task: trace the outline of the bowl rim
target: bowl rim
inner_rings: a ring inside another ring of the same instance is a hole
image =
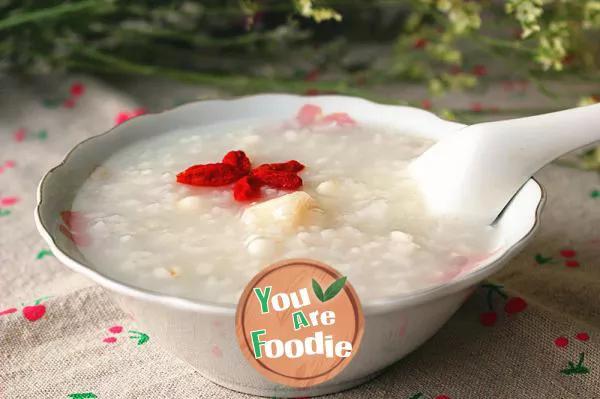
[[[52,168],[43,176],[38,185],[34,219],[37,230],[59,261],[75,272],[81,274],[107,290],[123,295],[181,310],[227,316],[235,316],[237,304],[228,304],[185,298],[130,285],[93,269],[75,260],[60,249],[49,229],[42,220],[41,211],[44,204],[44,193],[48,178],[57,170],[65,166],[75,152],[88,143],[114,133],[126,127],[129,120],[112,127],[104,132],[84,139],[74,146],[57,165]],[[517,193],[529,184],[534,184],[540,191],[540,198],[536,205],[533,225],[526,234],[509,248],[497,259],[484,266],[465,274],[463,278],[450,280],[427,288],[389,297],[362,305],[365,316],[415,306],[471,287],[484,279],[506,261],[518,253],[536,233],[540,224],[540,216],[546,202],[547,194],[544,187],[532,176]],[[429,117],[456,127],[467,125],[445,120],[429,111],[414,107],[379,103],[358,97],[338,95],[322,95],[312,96],[278,93],[265,93],[227,98],[193,101],[155,112],[146,113],[134,119],[138,120],[149,116],[158,116],[178,109],[208,105],[225,104],[233,102],[255,101],[267,97],[279,96],[311,100],[319,99],[323,100],[352,99],[363,101],[378,106],[384,106],[418,111]]]

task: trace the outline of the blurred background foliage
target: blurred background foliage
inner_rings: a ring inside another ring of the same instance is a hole
[[[562,80],[600,83],[600,0],[224,0],[191,1],[187,0],[0,0],[0,73],[42,74],[58,71],[156,76],[192,83],[207,84],[238,94],[269,91],[283,91],[307,94],[336,93],[361,96],[382,102],[404,103],[377,93],[375,89],[396,82],[425,84],[432,98],[451,91],[476,91],[493,82],[526,81],[549,97],[557,96],[545,84]],[[600,151],[591,150],[582,159],[581,168],[600,168]],[[579,105],[599,102],[597,93],[582,93]],[[435,109],[439,114],[450,119],[456,118],[456,109]],[[489,71],[481,60],[492,60],[503,67],[497,71]],[[368,50],[378,48],[378,57]]]

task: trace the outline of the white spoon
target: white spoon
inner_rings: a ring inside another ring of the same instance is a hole
[[[435,214],[470,218],[489,224],[493,223],[523,184],[542,167],[565,154],[600,140],[600,104],[596,104],[543,115],[504,121],[483,123],[467,126],[435,144],[410,165],[410,170],[423,192],[428,209]]]

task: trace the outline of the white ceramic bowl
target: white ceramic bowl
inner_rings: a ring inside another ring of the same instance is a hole
[[[135,118],[105,133],[82,142],[71,151],[60,165],[49,171],[40,183],[35,218],[38,230],[59,260],[73,270],[88,277],[106,289],[125,312],[130,312],[157,343],[190,364],[209,380],[237,391],[268,397],[316,396],[341,391],[365,382],[424,343],[442,327],[483,279],[498,270],[530,240],[538,225],[540,212],[545,201],[542,187],[532,179],[525,184],[508,207],[497,226],[505,242],[500,250],[451,281],[403,296],[392,297],[364,306],[365,330],[361,347],[351,364],[332,380],[308,389],[300,390],[272,383],[256,372],[244,358],[236,340],[234,324],[235,306],[189,300],[146,290],[119,282],[88,264],[75,245],[59,232],[60,212],[70,208],[76,192],[96,165],[123,147],[139,140],[176,129],[227,124],[233,128],[250,124],[293,120],[301,106],[309,103],[321,106],[325,113],[346,112],[359,123],[374,123],[394,127],[407,134],[423,136],[436,140],[461,128],[461,124],[445,121],[428,112],[416,108],[382,105],[356,98],[337,96],[306,97],[274,94],[253,96],[230,100],[206,101],[184,105],[169,111]]]

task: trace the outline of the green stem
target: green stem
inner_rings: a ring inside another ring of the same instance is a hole
[[[493,311],[493,297],[494,289],[490,288],[488,289],[487,298],[488,311]]]
[[[22,24],[45,20],[71,13],[74,13],[88,10],[97,7],[112,8],[113,5],[102,0],[90,0],[76,3],[67,3],[56,6],[35,11],[31,11],[24,13],[14,13],[7,17],[0,20],[0,30],[2,30]]]
[[[120,28],[112,32],[117,34],[121,32],[125,34],[133,35],[137,34],[141,36],[148,36],[157,38],[172,39],[176,39],[184,41],[196,46],[209,47],[217,47],[221,48],[226,47],[242,46],[251,44],[262,41],[266,41],[273,38],[279,34],[275,31],[261,32],[250,32],[244,35],[228,38],[218,38],[208,37],[204,35],[192,35],[174,30],[164,29],[159,29],[143,30],[131,28]],[[298,40],[310,38],[311,34],[308,32],[298,32],[294,38]]]
[[[504,48],[520,52],[524,52],[530,54],[534,54],[535,50],[521,46],[521,42],[515,42],[486,36],[478,34],[475,34],[471,36],[475,39],[492,47],[497,47]]]
[[[375,6],[391,6],[405,3],[405,0],[375,0],[367,2],[359,2],[351,0],[328,0],[324,6],[331,7],[341,6],[349,4],[354,8],[371,8]],[[280,1],[278,2],[274,2],[266,6],[258,6],[258,12],[275,11],[280,11],[293,10],[295,7],[288,2]],[[217,14],[221,15],[226,14],[238,15],[242,14],[242,9],[234,7],[224,7],[220,8],[214,7],[207,8],[201,12],[205,15]]]

